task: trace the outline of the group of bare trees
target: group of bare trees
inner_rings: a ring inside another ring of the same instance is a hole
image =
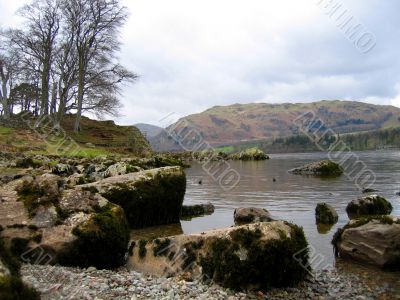
[[[98,115],[111,114],[116,114],[120,104],[118,97],[121,90],[121,83],[132,81],[138,77],[119,64],[117,54],[119,50],[120,42],[118,38],[119,30],[125,22],[127,18],[126,8],[120,5],[119,0],[34,0],[31,4],[24,6],[17,12],[26,20],[22,28],[10,28],[1,30],[0,57],[0,79],[1,83],[0,100],[3,118],[9,118],[15,109],[22,111],[31,111],[36,115],[50,115],[54,117],[54,121],[59,125],[65,113],[76,113],[75,131],[79,131],[82,113],[89,111]]]

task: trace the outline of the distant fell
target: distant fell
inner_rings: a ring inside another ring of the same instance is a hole
[[[294,103],[272,104],[261,103],[243,104],[235,104],[227,106],[215,106],[201,113],[190,115],[181,120],[167,128],[183,134],[193,128],[203,140],[214,146],[225,145],[234,145],[239,143],[300,135],[302,133],[293,121],[302,114],[312,112],[323,121],[323,126],[331,129],[338,134],[374,131],[382,129],[400,126],[400,108],[386,105],[376,105],[354,101],[324,100],[319,102],[307,103]],[[159,134],[149,140],[155,151],[170,151],[183,149],[181,144],[189,146],[197,141],[193,136],[189,139],[178,142],[164,133]]]
[[[150,124],[143,123],[140,123],[133,125],[140,130],[143,135],[150,138],[158,135],[164,130],[163,128]]]

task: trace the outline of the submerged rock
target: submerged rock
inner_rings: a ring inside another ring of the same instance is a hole
[[[300,167],[289,170],[290,173],[298,175],[305,175],[326,176],[339,176],[343,174],[343,168],[338,164],[332,161],[328,160],[323,160],[325,161],[314,162]]]
[[[247,149],[238,153],[235,153],[228,156],[227,159],[234,160],[241,160],[245,161],[250,160],[257,160],[255,161],[262,160],[266,160],[270,157],[261,150],[257,148],[250,148],[248,149]]]
[[[182,208],[181,217],[185,218],[189,218],[198,216],[209,215],[213,213],[215,209],[214,205],[210,202],[206,203],[208,204],[190,205],[183,205]]]
[[[336,211],[331,205],[324,203],[318,203],[315,212],[316,217],[316,221],[317,223],[328,224],[333,224],[337,223],[338,219],[338,215]]]
[[[366,194],[367,193],[371,193],[378,192],[378,190],[371,188],[365,188],[367,189],[363,189],[362,192],[362,193]]]
[[[366,217],[350,221],[345,227],[338,230],[335,235],[332,242],[335,248],[336,255],[345,258],[353,259],[366,264],[372,264],[385,269],[400,270],[400,221],[398,218],[389,216],[383,216],[379,217]]]
[[[302,229],[292,224],[281,221],[265,223],[258,223],[205,232],[200,234],[182,235],[151,241],[138,241],[131,243],[130,254],[127,267],[150,274],[169,276],[183,275],[187,278],[200,278],[207,282],[211,280],[223,286],[237,290],[241,289],[252,288],[265,290],[271,287],[293,286],[305,279],[308,273],[307,267],[308,259],[307,243]]]
[[[386,215],[390,214],[393,208],[390,202],[384,198],[380,196],[376,195],[369,195],[371,196],[362,197],[356,200],[351,201],[346,207],[346,211],[350,219],[356,218],[361,216],[374,215]]]
[[[180,219],[180,215],[186,187],[186,177],[182,167],[164,167],[155,169],[111,177],[92,183],[80,186],[83,189],[87,189],[97,191],[104,197],[111,202],[119,205],[124,209],[131,228],[140,228],[159,225],[178,223]]]
[[[270,214],[267,210],[262,208],[249,207],[247,208],[239,208],[235,209],[234,214],[234,218],[235,224],[241,225],[246,224],[260,222],[268,222],[273,221],[273,220]]]

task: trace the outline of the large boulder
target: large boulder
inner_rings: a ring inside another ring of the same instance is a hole
[[[302,229],[292,224],[280,220],[268,223],[258,223],[210,231],[199,234],[181,235],[150,241],[141,240],[132,242],[129,252],[128,267],[132,269],[151,274],[168,276],[181,275],[191,278],[202,278],[207,281],[212,280],[220,285],[234,289],[243,289],[252,288],[265,290],[271,287],[278,287],[295,285],[307,277],[308,272],[307,268],[308,262],[307,242]]]
[[[214,213],[215,208],[213,204],[209,202],[205,204],[189,205],[184,205],[182,206],[181,217],[184,218],[189,218],[207,215]]]
[[[263,222],[269,222],[273,220],[270,214],[266,209],[260,208],[251,207],[247,207],[245,208],[239,208],[235,209],[234,214],[234,218],[235,224],[242,225],[250,223]]]
[[[99,193],[104,197],[111,202],[119,205],[124,209],[131,228],[140,228],[159,225],[178,223],[180,220],[180,215],[186,187],[186,177],[182,167],[165,167],[149,170],[111,177],[92,183],[80,186],[81,189],[91,190]]]
[[[57,264],[86,267],[93,266],[100,268],[112,268],[122,265],[129,241],[129,229],[125,214],[121,207],[111,203],[100,195],[87,190],[78,189],[68,190],[57,189],[59,176],[48,174],[35,179],[28,177],[9,184],[8,189],[0,188],[0,196],[6,200],[0,203],[0,224],[3,229],[1,235],[14,254],[23,258],[25,262]],[[11,187],[19,190],[19,194],[11,189]],[[23,186],[24,193],[20,193]]]
[[[318,203],[315,211],[316,219],[316,223],[327,224],[333,224],[337,223],[338,219],[338,215],[336,211],[331,205],[324,203]]]
[[[343,258],[347,258],[367,264],[372,264],[385,269],[396,270],[400,270],[400,222],[399,218],[388,216],[375,217],[363,218],[350,221],[345,227],[337,231],[332,242],[335,248],[335,254]]]
[[[298,175],[304,175],[327,176],[339,176],[343,174],[343,168],[338,164],[332,161],[328,160],[322,160],[324,161],[315,162],[308,164],[304,165],[300,167],[289,170],[290,173]]]
[[[380,196],[376,195],[369,195],[371,196],[362,197],[352,201],[346,206],[346,211],[350,219],[356,218],[361,216],[374,215],[387,215],[391,213],[393,208],[390,202],[384,198]]]
[[[262,160],[266,160],[270,157],[261,150],[257,148],[250,148],[248,149],[247,149],[238,153],[235,153],[228,156],[228,159],[233,160],[242,160],[244,161],[253,160],[257,161]]]

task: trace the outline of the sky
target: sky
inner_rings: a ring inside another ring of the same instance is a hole
[[[116,120],[117,124],[129,125],[141,122],[160,125],[162,119],[171,114],[176,118],[203,111],[213,106],[257,102],[275,103],[294,102],[310,102],[325,99],[351,100],[400,106],[400,17],[400,0],[390,0],[288,0],[120,0],[129,10],[129,19],[121,31],[122,46],[120,56],[122,64],[140,76],[136,83],[123,87],[121,115]],[[0,0],[0,23],[2,27],[15,26],[21,21],[13,14],[26,0]]]

